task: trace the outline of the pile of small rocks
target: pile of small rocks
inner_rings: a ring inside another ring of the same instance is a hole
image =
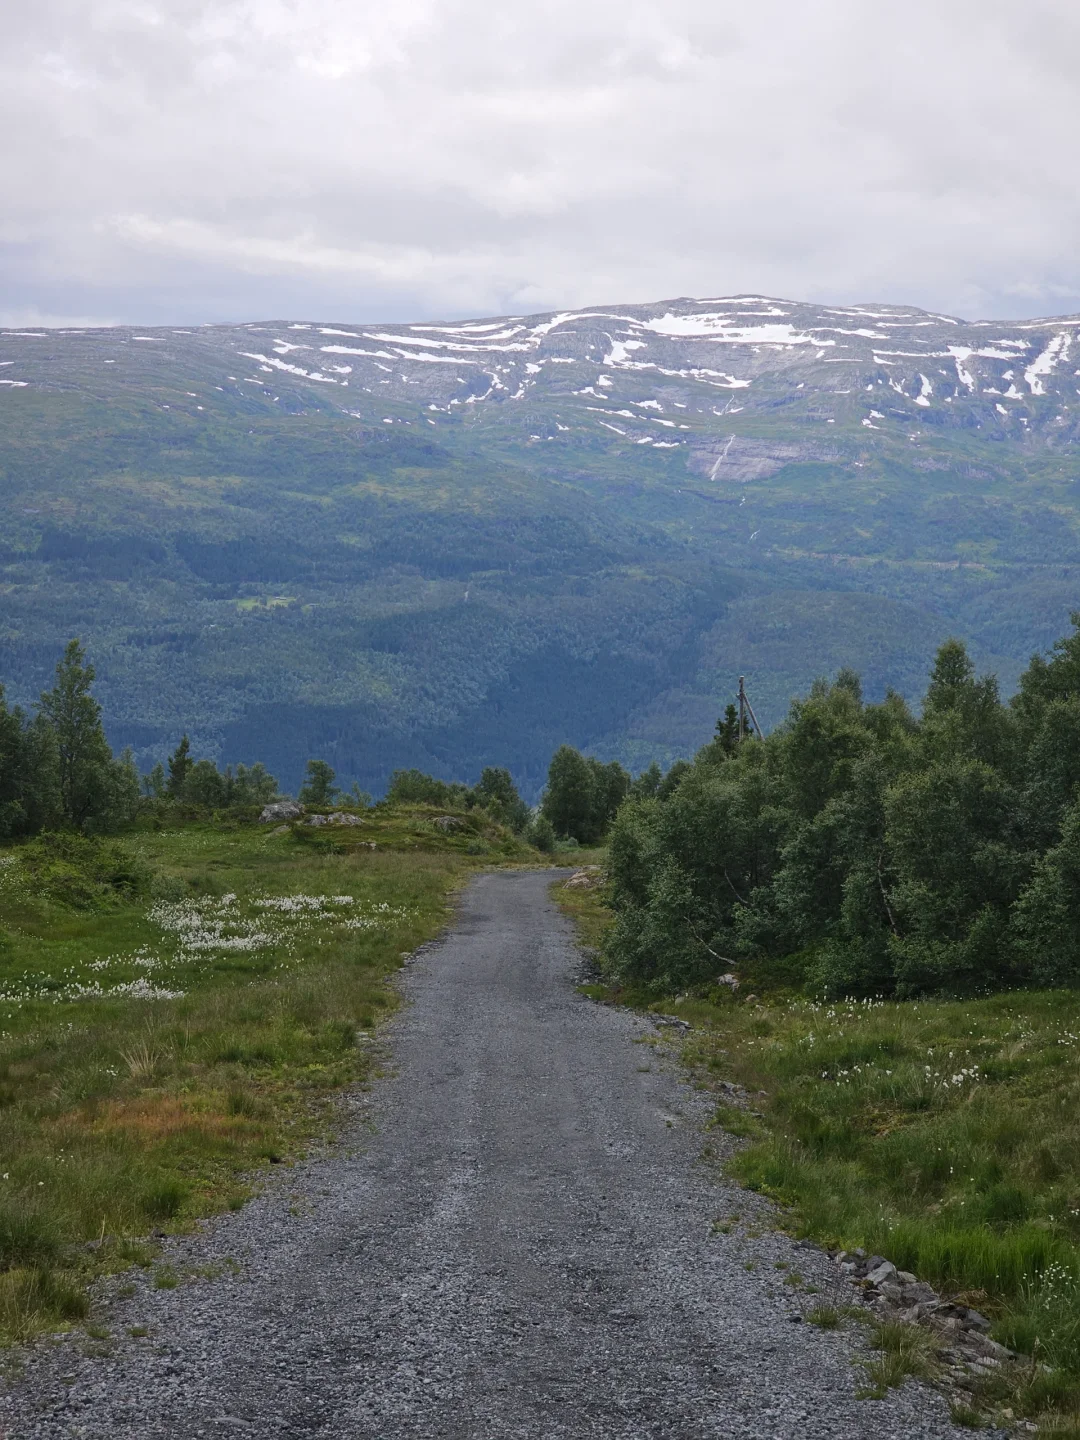
[[[585,866],[574,873],[569,879],[564,882],[564,889],[594,889],[603,883],[604,875],[599,866]]]
[[[364,819],[356,814],[341,812],[307,814],[304,806],[294,801],[286,800],[266,805],[259,816],[262,823],[303,821],[306,825],[315,827],[327,825],[353,827],[365,824]]]
[[[943,1299],[930,1285],[878,1255],[868,1256],[862,1250],[837,1252],[834,1256],[841,1270],[859,1285],[869,1306],[883,1318],[931,1327],[941,1339],[940,1357],[958,1377],[991,1373],[1007,1361],[1016,1359],[1015,1353],[990,1337],[991,1321],[977,1310],[958,1301]]]

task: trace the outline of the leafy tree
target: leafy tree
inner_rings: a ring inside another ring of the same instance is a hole
[[[339,790],[334,784],[335,772],[328,762],[318,759],[309,759],[306,768],[306,780],[300,790],[298,798],[303,804],[316,807],[327,807],[332,805]]]
[[[468,792],[465,786],[451,784],[437,779],[415,768],[405,770],[394,770],[392,774],[386,796],[388,802],[396,804],[429,804],[446,808],[465,805]]]
[[[1011,939],[1016,967],[1039,985],[1058,986],[1080,984],[1080,800],[1070,806],[1064,817],[1059,841],[1040,858],[1029,883],[1017,900],[1011,916]]]
[[[597,838],[602,838],[629,793],[632,778],[620,763],[614,762],[604,765],[591,758],[588,762],[594,778],[594,823],[597,828]]]
[[[585,757],[568,745],[562,745],[551,759],[541,809],[557,836],[575,837],[580,843],[592,838],[594,801],[592,790],[592,775]]]
[[[531,822],[527,834],[528,841],[538,850],[546,854],[552,853],[555,849],[556,837],[554,829],[546,816],[540,814]]]
[[[147,798],[159,800],[165,798],[167,782],[164,767],[159,761],[154,766],[150,772],[144,776],[142,782],[143,792]]]
[[[714,749],[725,758],[733,757],[739,745],[739,724],[737,706],[730,702],[726,707],[723,717],[717,721],[714,739]]]
[[[516,833],[523,833],[529,821],[529,808],[520,798],[509,771],[498,767],[486,767],[473,791],[474,801],[485,809],[497,820],[506,825]]]
[[[110,822],[118,795],[117,776],[113,774],[114,761],[103,730],[100,707],[89,691],[95,675],[78,641],[72,639],[57,667],[55,687],[41,696],[40,712],[51,729],[55,740],[61,822],[75,830]]]
[[[187,803],[210,809],[220,809],[226,805],[228,797],[228,788],[226,779],[218,770],[216,765],[208,759],[200,759],[191,765],[183,785],[182,797]]]
[[[106,820],[109,826],[123,825],[135,818],[140,801],[140,778],[131,747],[126,747],[118,759],[114,760],[109,772],[110,803]]]
[[[1028,871],[1027,857],[1010,832],[1015,798],[1000,774],[982,761],[952,758],[905,775],[886,795],[886,834],[896,878],[890,894],[897,930],[890,940],[898,989],[902,994],[950,986],[967,990],[1005,981],[1009,967],[1007,950],[1002,946],[1010,902],[1015,899]]]
[[[1021,677],[1019,690],[1012,705],[1026,719],[1038,713],[1052,701],[1066,701],[1080,698],[1080,611],[1074,611],[1070,617],[1074,632],[1058,640],[1052,648],[1049,661],[1038,654],[1032,657],[1029,667]]]
[[[663,778],[663,773],[658,763],[653,761],[647,769],[643,771],[632,781],[629,792],[630,796],[634,798],[647,798],[654,797],[659,791]]]
[[[33,833],[56,819],[59,806],[56,745],[52,730],[39,718],[28,722],[20,708],[9,709],[0,685],[0,838]]]
[[[583,844],[592,844],[601,839],[631,789],[630,775],[616,761],[606,765],[591,757],[585,757],[572,747],[564,745],[557,750],[550,763],[547,784],[541,804],[542,813],[546,816],[559,836],[574,839]]]
[[[234,773],[229,767],[225,773],[226,804],[233,806],[262,806],[272,802],[278,794],[277,781],[258,760],[250,768],[238,763]]]
[[[657,790],[657,798],[666,799],[670,797],[678,787],[684,777],[691,771],[692,767],[690,763],[681,759],[675,761],[664,776]]]
[[[968,756],[1011,773],[1018,756],[1015,720],[1000,702],[996,677],[989,675],[976,679],[973,665],[962,642],[954,639],[945,642],[938,651],[924,703],[923,737],[930,752],[939,756],[949,753]]]
[[[194,763],[190,751],[190,741],[186,732],[182,737],[175,752],[168,759],[168,778],[165,788],[167,795],[174,800],[182,800],[185,796],[187,781]]]

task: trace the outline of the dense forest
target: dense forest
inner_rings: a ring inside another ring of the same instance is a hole
[[[793,702],[786,722],[766,736],[740,732],[732,705],[692,764],[679,761],[664,774],[656,763],[634,778],[617,762],[605,764],[564,744],[553,755],[541,804],[530,810],[506,768],[485,767],[476,786],[448,783],[414,769],[393,772],[386,802],[484,810],[542,851],[609,841],[610,900],[616,916],[606,959],[621,981],[660,992],[700,984],[739,967],[768,966],[787,983],[821,995],[968,993],[1026,985],[1064,985],[1080,979],[1080,612],[1070,635],[1031,662],[1012,701],[1002,703],[994,676],[978,676],[962,643],[952,639],[939,648],[920,716],[895,692],[876,705],[864,703],[858,675],[847,669]],[[0,700],[0,837],[15,838],[57,828],[92,834],[118,830],[149,808],[179,807],[193,813],[248,812],[278,797],[277,783],[262,764],[220,771],[212,761],[193,758],[185,735],[167,763],[140,777],[130,755],[111,753],[91,688],[95,672],[73,640],[32,717]],[[298,798],[310,807],[367,806],[372,801],[358,789],[342,795],[328,762],[313,758]]]

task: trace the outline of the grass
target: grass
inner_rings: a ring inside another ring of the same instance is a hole
[[[600,949],[611,914],[604,904],[602,887],[587,889],[567,889],[560,883],[554,887],[553,893],[561,909],[572,918],[585,945],[595,950]],[[570,853],[558,853],[552,857],[555,864],[562,866],[573,866],[575,870],[590,866],[603,864],[605,850],[597,848],[580,848]]]
[[[960,1428],[981,1429],[985,1427],[987,1422],[981,1412],[963,1402],[957,1402],[950,1406],[949,1414],[952,1422]]]
[[[768,1194],[785,1208],[791,1230],[823,1244],[878,1253],[990,1316],[994,1337],[1026,1358],[986,1402],[1080,1432],[1080,993],[1063,991],[1010,992],[972,1000],[817,1004],[794,993],[780,966],[775,976],[753,975],[757,1000],[737,999],[724,987],[654,1001],[603,984],[589,988],[593,995],[681,1016],[692,1024],[683,1052],[705,1084],[732,1080],[754,1095],[753,1113],[726,1097],[716,1103],[716,1123],[743,1140],[729,1168],[749,1188]],[[578,919],[590,944],[601,947],[607,915],[602,892],[558,890],[559,902]],[[892,1347],[877,1356],[871,1386],[880,1385],[907,1360]]]
[[[505,831],[473,816],[461,831],[441,834],[425,807],[368,812],[365,825],[327,835],[248,825],[199,823],[133,833],[112,849],[124,879],[103,881],[85,854],[51,856],[39,842],[0,855],[0,1340],[23,1341],[40,1331],[70,1325],[86,1315],[86,1282],[104,1272],[154,1261],[153,1236],[189,1227],[197,1218],[243,1205],[253,1171],[290,1160],[326,1131],[334,1092],[371,1074],[370,1031],[396,1001],[388,980],[409,953],[448,922],[453,890],[475,864],[529,856]],[[157,1270],[155,1284],[170,1284],[170,1271]],[[96,865],[115,878],[117,865]]]
[[[863,1393],[866,1398],[883,1398],[888,1389],[900,1386],[908,1377],[932,1379],[936,1373],[934,1338],[930,1332],[913,1325],[896,1321],[883,1321],[874,1326],[869,1339],[874,1357],[862,1362],[868,1385]]]

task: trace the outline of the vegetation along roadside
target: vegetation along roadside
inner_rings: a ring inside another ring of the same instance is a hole
[[[599,959],[594,996],[678,1016],[690,1024],[684,1055],[717,1096],[716,1122],[742,1139],[730,1168],[743,1183],[780,1201],[794,1231],[833,1249],[877,1255],[990,1319],[992,1337],[1015,1355],[990,1359],[964,1380],[968,1394],[955,1412],[964,1423],[1021,1420],[1058,1435],[1080,1435],[1080,1002],[1075,938],[1080,932],[1080,884],[1076,858],[1080,700],[1080,640],[1075,633],[1033,662],[1013,703],[1002,705],[991,677],[976,678],[961,647],[947,644],[939,653],[920,717],[892,696],[880,706],[864,706],[853,674],[816,686],[769,738],[737,740],[725,724],[664,797],[636,795],[622,805],[612,827],[600,886],[583,880],[557,891]],[[940,1333],[911,1344],[886,1324],[881,1335],[894,1376],[946,1367],[949,1338]]]
[[[240,1207],[258,1168],[292,1158],[326,1126],[332,1092],[371,1073],[371,1030],[396,999],[387,981],[408,953],[444,926],[452,890],[475,865],[530,853],[493,821],[461,818],[459,831],[444,835],[430,806],[369,811],[362,826],[311,835],[301,828],[199,822],[126,834],[122,841],[50,834],[0,856],[0,1336],[18,1340],[87,1313],[86,1281],[103,1272],[153,1260],[144,1240],[222,1209]]]
[[[290,1160],[328,1129],[334,1092],[371,1074],[373,1028],[397,1000],[389,979],[408,954],[445,925],[454,890],[477,866],[538,861],[541,855],[522,835],[535,822],[504,771],[488,769],[472,789],[402,772],[383,803],[338,794],[330,766],[313,760],[298,802],[281,802],[274,779],[259,765],[222,773],[181,742],[165,768],[140,778],[127,756],[114,757],[102,733],[91,668],[74,642],[33,718],[0,704],[0,1343],[25,1340],[87,1316],[89,1281],[132,1264],[155,1265],[155,1237],[241,1204],[262,1167]],[[154,1266],[160,1284],[176,1281],[168,1267]]]

